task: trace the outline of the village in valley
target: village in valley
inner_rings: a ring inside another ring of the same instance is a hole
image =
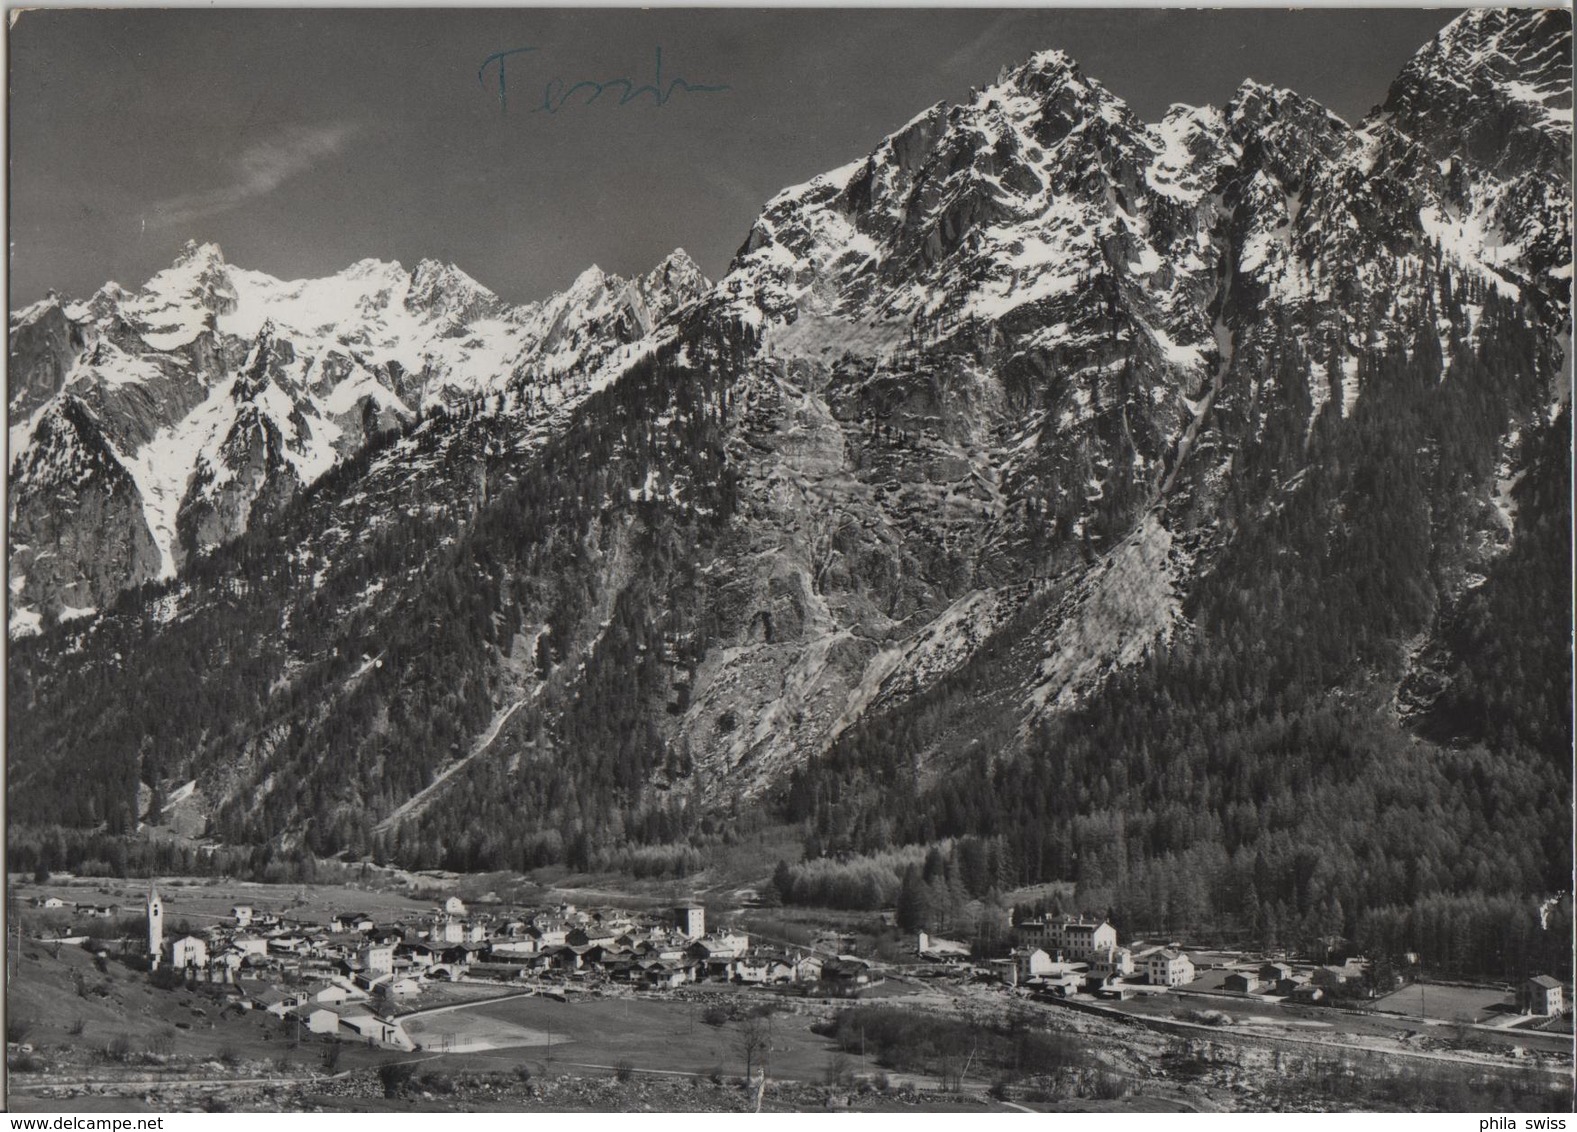
[[[1178,1111],[1318,1107],[1332,1075],[1424,1087],[1439,1072],[1541,1106],[1570,1096],[1572,1030],[1568,987],[1546,974],[1503,985],[1450,984],[1387,958],[1246,953],[1176,939],[1122,939],[1111,922],[1030,906],[1006,914],[997,954],[931,933],[900,931],[892,913],[785,920],[757,906],[703,901],[625,908],[564,898],[526,905],[493,894],[340,886],[319,889],[167,878],[138,891],[125,881],[108,904],[80,900],[86,879],[30,885],[13,878],[8,1051],[14,1097],[23,1104],[137,1098],[150,1109],[205,1105],[284,1109],[430,1100],[440,1107],[495,1099],[502,1106],[765,1108],[938,1106],[1126,1108],[1138,1103]]]

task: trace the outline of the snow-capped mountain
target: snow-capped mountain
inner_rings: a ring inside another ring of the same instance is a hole
[[[921,691],[1037,598],[1026,577],[1067,579],[1033,629],[1023,702],[1032,714],[1067,705],[1178,628],[1201,542],[1198,520],[1230,486],[1244,446],[1290,427],[1307,442],[1327,409],[1348,420],[1376,389],[1363,357],[1414,349],[1422,316],[1433,322],[1445,361],[1478,348],[1485,292],[1508,304],[1539,303],[1537,359],[1527,363],[1546,407],[1560,401],[1570,258],[1570,41],[1567,15],[1485,10],[1459,18],[1400,77],[1384,108],[1356,127],[1294,92],[1246,80],[1224,108],[1174,106],[1160,123],[1147,124],[1060,51],[1041,52],[962,104],[932,106],[861,158],[773,198],[710,301],[718,317],[764,328],[765,350],[791,364],[822,366],[820,378],[787,382],[815,405],[827,454],[849,446],[850,422],[899,424],[920,455],[897,479],[954,484],[925,502],[878,508],[880,527],[956,547],[955,584],[920,597],[925,613],[955,626],[875,647],[891,630],[878,618],[834,611],[813,636],[846,664],[791,709],[822,737],[885,697]],[[800,686],[797,653],[782,667],[753,652],[731,657],[714,708],[729,712],[736,682]],[[792,736],[777,722],[758,728],[751,764],[768,781],[825,738]],[[821,488],[853,531],[874,529],[868,510],[845,501],[893,474],[887,459]],[[808,448],[806,410],[797,410],[796,451]],[[805,561],[798,584],[812,593],[815,563]],[[786,460],[779,454],[761,475],[771,481]]]
[[[366,259],[329,278],[286,282],[226,263],[216,245],[189,243],[177,260],[134,293],[109,283],[85,303],[50,298],[12,314],[10,407],[13,630],[27,631],[62,611],[98,608],[123,588],[175,577],[186,559],[228,542],[380,433],[406,426],[427,410],[519,386],[562,385],[568,374],[592,375],[705,290],[708,282],[681,249],[643,278],[628,282],[591,267],[569,290],[540,303],[513,308],[456,267],[425,259],[409,272],[398,264]],[[113,496],[116,507],[63,517],[58,494],[69,469],[100,469],[72,480],[80,493]]]
[[[1485,9],[1459,17],[1403,70],[1384,105],[1356,125],[1293,92],[1246,80],[1223,108],[1176,106],[1149,124],[1060,51],[1041,52],[959,103],[932,106],[852,162],[773,197],[715,287],[680,253],[634,282],[590,270],[546,303],[510,309],[455,268],[361,263],[326,281],[282,283],[225,266],[214,249],[195,248],[135,296],[108,287],[86,304],[43,303],[13,316],[13,610],[72,618],[120,585],[174,577],[140,614],[77,620],[36,640],[13,695],[44,786],[97,752],[118,759],[123,787],[152,770],[115,746],[191,655],[226,654],[202,692],[205,717],[170,724],[160,773],[197,781],[215,835],[489,868],[586,859],[588,844],[675,837],[716,808],[791,794],[788,813],[843,823],[850,844],[903,816],[856,809],[855,785],[915,790],[966,763],[980,782],[1003,763],[1062,765],[1039,737],[1070,712],[1102,712],[1112,682],[1173,664],[1220,697],[1199,655],[1260,657],[1268,688],[1243,712],[1273,715],[1293,685],[1456,739],[1495,714],[1467,648],[1547,598],[1559,435],[1570,387],[1570,13]],[[115,708],[68,743],[48,730],[48,711],[101,680],[120,680]],[[182,564],[246,530],[246,549],[198,577]],[[162,657],[149,673],[106,675],[128,650]],[[1250,757],[1222,754],[1221,782],[1253,778]],[[1308,646],[1284,658],[1276,632]]]

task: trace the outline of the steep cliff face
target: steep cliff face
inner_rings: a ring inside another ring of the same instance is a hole
[[[9,370],[8,418],[12,424],[27,417],[61,388],[73,363],[85,344],[81,328],[68,317],[58,299],[53,296],[13,314],[8,345]]]
[[[126,585],[139,585],[157,577],[159,561],[152,535],[143,519],[141,497],[136,483],[106,439],[95,411],[81,399],[71,396],[49,402],[36,419],[33,443],[13,469],[11,482],[9,583],[12,633],[36,632],[42,619],[67,620],[92,615]]]
[[[170,587],[151,610],[34,642],[18,699],[46,705],[91,678],[108,641],[173,659],[245,638],[257,654],[204,688],[204,712],[235,718],[225,736],[182,722],[168,741],[181,772],[202,779],[221,835],[337,848],[372,844],[451,862],[565,860],[573,844],[665,835],[736,799],[763,800],[817,759],[875,747],[916,784],[976,757],[1015,759],[1054,721],[1098,705],[1104,689],[1194,642],[1249,641],[1241,611],[1270,609],[1312,640],[1308,662],[1329,684],[1401,681],[1406,718],[1424,718],[1460,668],[1469,594],[1519,560],[1518,499],[1548,496],[1549,433],[1561,400],[1570,255],[1569,15],[1502,12],[1464,15],[1407,67],[1383,109],[1355,127],[1295,93],[1246,81],[1223,108],[1177,106],[1149,125],[1059,51],[1039,54],[961,104],[931,107],[852,163],[774,197],[715,288],[680,251],[637,281],[588,269],[562,296],[510,309],[455,268],[361,263],[328,280],[280,284],[196,249],[138,299],[103,291],[82,319],[31,340],[54,343],[75,324],[100,360],[74,361],[62,388],[121,431],[97,476],[122,478]],[[1349,616],[1348,590],[1385,607],[1347,641],[1320,637],[1319,603]],[[105,749],[135,709],[114,707],[70,758]]]

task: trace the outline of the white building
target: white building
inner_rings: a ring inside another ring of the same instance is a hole
[[[496,942],[492,944],[491,951],[494,956],[509,958],[522,958],[536,955],[540,950],[535,939],[527,937],[504,942]]]
[[[1192,982],[1196,976],[1194,966],[1186,954],[1167,947],[1152,953],[1145,958],[1146,978],[1151,984],[1171,987]]]
[[[208,943],[197,936],[187,935],[172,941],[169,946],[169,957],[170,965],[177,969],[192,967],[205,967],[208,962]]]
[[[322,1008],[311,1011],[307,1016],[307,1024],[310,1032],[320,1034],[337,1034],[341,1017],[334,1011]]]
[[[357,954],[363,971],[371,975],[390,973],[393,969],[395,945],[391,943],[381,944],[369,943],[361,948]]]
[[[1032,978],[1039,978],[1051,973],[1056,967],[1049,955],[1041,948],[1018,948],[1011,953],[1017,984],[1023,984]]]
[[[1089,961],[1100,951],[1117,946],[1118,940],[1116,930],[1109,922],[1086,920],[1065,916],[1055,916],[1022,921],[1015,930],[1015,939],[1019,946],[1025,948],[1041,948],[1054,958],[1059,958],[1063,961]]]
[[[698,945],[705,950],[706,957],[711,960],[735,959],[743,956],[749,949],[749,938],[748,934],[727,930],[722,932],[706,936],[697,941]]]
[[[1526,1012],[1537,1015],[1555,1016],[1563,1013],[1564,988],[1560,981],[1548,975],[1540,975],[1526,981],[1522,989],[1523,1008]]]
[[[1135,971],[1133,955],[1130,949],[1122,947],[1101,948],[1088,960],[1090,973],[1103,979],[1114,978],[1125,978],[1133,975]]]

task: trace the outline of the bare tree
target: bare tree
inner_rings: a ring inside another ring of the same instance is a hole
[[[770,1018],[761,1015],[751,1014],[740,1021],[737,1039],[737,1047],[745,1062],[745,1076],[748,1081],[756,1067],[758,1060],[763,1070],[766,1066],[770,1035]]]

